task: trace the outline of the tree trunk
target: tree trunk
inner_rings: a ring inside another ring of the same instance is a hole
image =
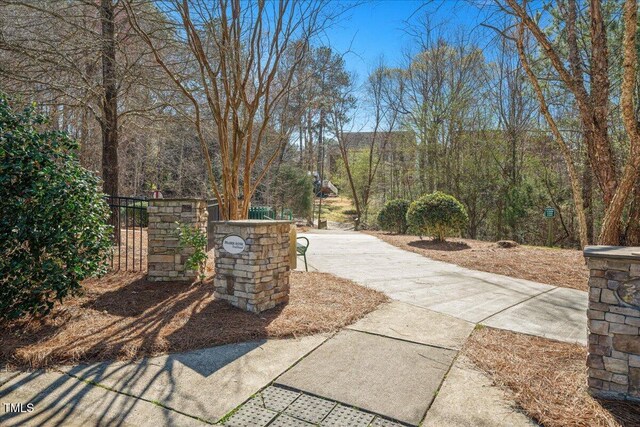
[[[582,108],[583,114],[592,120],[591,132],[595,149],[593,151],[592,166],[596,172],[596,176],[600,176],[605,205],[609,204],[612,200],[616,191],[617,179],[615,168],[615,162],[608,136],[609,90],[610,84],[606,27],[602,13],[602,6],[600,0],[591,0],[590,12],[591,20],[591,38],[592,42],[591,57],[591,92],[589,105]],[[580,61],[577,57],[571,61]]]
[[[625,235],[625,244],[631,246],[640,246],[640,180],[636,180],[636,183],[634,189],[633,199],[629,214]]]
[[[593,177],[587,160],[584,165],[583,178],[583,204],[586,218],[587,238],[588,243],[591,244],[594,240],[594,219],[592,202],[593,196]]]
[[[119,188],[118,145],[118,124],[117,103],[118,93],[116,69],[116,58],[114,12],[114,7],[111,0],[101,0],[100,14],[101,18],[102,43],[101,48],[104,98],[102,107],[103,111],[103,120],[101,124],[102,132],[102,167],[103,191],[107,194],[117,197]]]
[[[637,17],[637,5],[636,0],[626,0],[624,6],[623,63],[623,75],[620,100],[620,109],[629,142],[629,156],[619,185],[610,203],[608,204],[598,242],[604,245],[619,245],[621,241],[621,219],[627,200],[633,189],[638,178],[640,166],[640,132],[635,114],[634,92],[636,79],[637,56],[636,43]]]
[[[569,174],[574,204],[579,227],[579,237],[581,249],[588,245],[586,218],[584,208],[584,202],[582,198],[582,191],[580,179],[578,175],[569,149],[555,121],[550,113],[540,85],[537,78],[530,67],[524,48],[524,23],[520,23],[517,41],[517,47],[522,65],[533,87],[539,102],[541,112],[545,118],[552,132],[554,139],[559,147]]]

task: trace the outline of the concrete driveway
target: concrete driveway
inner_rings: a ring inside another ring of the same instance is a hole
[[[586,315],[588,297],[586,292],[468,269],[455,265],[429,259],[421,255],[405,251],[365,233],[332,231],[314,231],[303,235],[311,240],[307,255],[310,266],[318,271],[329,272],[383,292],[393,299],[452,316],[474,323],[569,342],[587,344]]]

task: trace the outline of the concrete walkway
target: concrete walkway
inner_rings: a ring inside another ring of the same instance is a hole
[[[220,424],[230,427],[329,426],[373,426],[400,427],[404,425],[457,426],[531,426],[529,419],[517,411],[508,395],[491,385],[490,380],[457,354],[475,326],[470,322],[405,303],[395,301],[386,304],[333,336],[324,334],[296,339],[248,342],[150,358],[134,362],[109,362],[28,373],[0,373],[0,404],[24,404],[23,412],[5,410],[0,415],[0,425],[129,426],[182,426]]]
[[[323,334],[297,339],[257,341],[226,345],[205,349],[144,359],[134,362],[109,362],[27,373],[3,373],[0,377],[0,426],[42,425],[81,426],[180,426],[213,424],[270,383],[286,370],[329,338]],[[7,411],[4,404],[25,404],[24,411]],[[30,403],[34,406],[32,412],[25,406]]]
[[[270,387],[243,405],[224,424],[231,427],[312,426],[431,426],[465,427],[470,426],[495,426],[528,427],[535,424],[516,409],[512,399],[506,392],[491,386],[491,380],[457,352],[475,327],[472,323],[402,302],[394,301],[384,305],[328,340],[277,378]]]
[[[569,342],[585,344],[587,340],[586,315],[588,297],[586,292],[543,284],[521,279],[467,269],[451,264],[432,260],[421,255],[399,249],[370,235],[355,232],[333,231],[316,231],[303,235],[311,240],[307,255],[309,263],[313,269],[334,274],[386,293],[390,298],[478,324]]]
[[[366,234],[343,232],[307,233],[311,243],[308,255],[312,268],[332,273],[385,292],[394,299],[335,335],[324,334],[296,339],[248,342],[127,362],[103,363],[28,373],[0,372],[0,425],[64,425],[175,426],[221,424],[231,427],[328,426],[533,426],[531,420],[514,408],[512,396],[496,387],[459,352],[477,323],[572,342],[585,342],[586,293],[471,270],[436,261],[394,247]],[[23,411],[7,410],[5,404],[24,404]]]

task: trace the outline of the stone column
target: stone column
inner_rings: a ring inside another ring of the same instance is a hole
[[[588,347],[588,387],[591,395],[602,398],[640,401],[640,247],[592,246],[585,248],[584,254],[590,271],[589,288],[588,328],[589,332]]]
[[[179,241],[176,222],[200,229],[203,233],[207,233],[207,205],[205,200],[191,199],[150,199],[148,209],[149,224],[148,229],[148,256],[147,260],[148,270],[148,281],[193,281],[197,276],[197,271],[185,270],[185,261],[193,252],[192,248],[179,249]]]
[[[213,223],[215,258],[215,276],[214,281],[216,298],[226,300],[232,305],[251,312],[258,313],[272,308],[279,304],[288,302],[289,296],[290,261],[289,249],[291,221],[247,220],[238,220]]]

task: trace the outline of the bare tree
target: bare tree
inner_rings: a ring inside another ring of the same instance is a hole
[[[569,148],[553,117],[550,112],[543,92],[537,77],[532,70],[525,49],[525,31],[524,24],[521,22],[518,27],[516,43],[521,63],[533,87],[539,102],[541,112],[545,118],[562,155],[569,174],[576,213],[578,218],[578,223],[580,242],[581,247],[586,247],[589,243],[587,233],[587,225],[584,207],[583,192],[582,185]]]
[[[532,35],[562,81],[574,96],[584,132],[591,168],[603,194],[603,200],[606,207],[603,222],[598,240],[600,244],[620,244],[623,212],[640,172],[640,138],[638,138],[633,97],[636,71],[635,31],[637,24],[634,19],[637,6],[632,0],[624,3],[623,82],[620,95],[622,116],[629,145],[629,150],[622,173],[618,175],[608,126],[610,102],[609,56],[606,25],[600,0],[591,0],[589,6],[590,28],[590,62],[588,91],[584,76],[586,72],[583,68],[576,35],[577,0],[567,0],[567,6],[563,17],[567,36],[567,55],[566,62],[540,25],[529,12],[526,1],[508,0],[495,0],[502,10],[514,16]]]
[[[166,2],[174,8],[168,15],[174,14],[179,17],[179,33],[184,35],[182,41],[187,47],[198,70],[198,82],[193,85],[183,80],[180,69],[176,67],[149,35],[143,17],[137,13],[131,0],[125,2],[131,24],[152,50],[156,61],[190,102],[193,110],[193,119],[212,190],[220,205],[224,219],[247,218],[251,197],[281,150],[274,150],[267,154],[267,159],[261,171],[253,171],[261,152],[277,104],[287,98],[296,69],[308,53],[310,42],[327,23],[324,0],[315,0],[304,2],[287,0],[246,2],[240,0],[196,1],[176,1]],[[202,125],[209,117],[215,124],[215,134],[219,143],[221,170],[221,179],[214,175],[212,154]],[[285,69],[281,64],[286,54],[293,58]]]
[[[0,33],[0,81],[12,95],[27,101],[36,101],[50,117],[54,126],[68,131],[81,142],[81,159],[84,165],[93,169],[102,169],[105,192],[115,195],[122,191],[121,179],[120,144],[127,139],[126,126],[138,117],[150,117],[167,105],[162,99],[170,93],[156,77],[155,62],[151,62],[149,51],[130,28],[121,4],[112,0],[70,2],[61,0],[42,2],[14,0],[0,0]]]
[[[457,33],[453,42],[448,41],[442,36],[435,35],[430,23],[427,19],[423,26],[425,34],[418,39],[419,51],[413,55],[409,53],[407,57],[408,63],[404,71],[403,95],[396,106],[399,110],[404,123],[415,132],[418,142],[418,173],[423,192],[450,187],[449,174],[442,173],[448,169],[446,153],[455,142],[454,135],[460,131],[464,121],[464,115],[469,111],[479,86],[483,83],[484,62],[482,52],[461,33]]]

